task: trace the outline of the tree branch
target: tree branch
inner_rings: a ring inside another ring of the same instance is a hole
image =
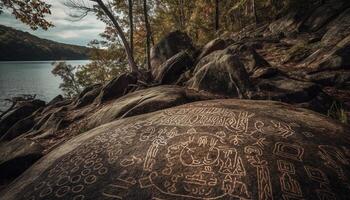
[[[117,20],[113,14],[111,12],[106,6],[103,2],[102,0],[92,0],[90,1],[96,2],[99,6],[104,12],[112,22],[117,31],[118,35],[122,41],[128,60],[129,65],[131,70],[131,72],[137,73],[138,77],[139,76],[141,75],[135,62],[131,52],[131,49],[128,43],[124,33]]]

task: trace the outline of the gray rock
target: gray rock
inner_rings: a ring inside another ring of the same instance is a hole
[[[30,130],[34,127],[35,123],[35,117],[32,115],[20,120],[13,125],[0,139],[0,141],[8,141],[13,139]]]
[[[1,170],[0,177],[0,187],[7,184],[11,181],[17,177],[22,173],[40,158],[43,156],[43,147],[35,142],[23,138],[19,138],[5,143],[0,143],[0,172]]]
[[[323,71],[316,73],[306,75],[309,80],[322,85],[325,86],[333,86],[342,87],[350,84],[350,71],[344,70],[337,70],[333,71]]]
[[[62,95],[58,95],[52,99],[48,104],[47,102],[47,106],[50,106],[55,104],[64,100],[63,96]]]
[[[350,34],[350,8],[348,8],[335,19],[331,21],[331,22],[326,28],[327,32],[323,35],[322,39],[322,43],[328,46],[331,45],[335,45]]]
[[[47,137],[51,137],[57,131],[67,127],[67,126],[73,122],[73,120],[67,119],[67,109],[64,107],[63,107],[56,109],[54,112],[48,113],[42,117],[42,119],[37,122],[33,128],[33,130],[28,134],[31,135],[37,135],[34,139],[39,139]]]
[[[101,84],[95,84],[97,85],[93,85],[85,89],[87,91],[84,91],[80,94],[78,99],[76,100],[75,104],[75,108],[80,108],[87,105],[91,104],[101,92],[102,86]]]
[[[102,103],[109,100],[118,98],[126,94],[133,87],[131,86],[136,84],[138,79],[135,75],[129,73],[125,73],[115,78],[109,82],[104,86],[103,87],[99,95],[95,100],[98,103]]]
[[[227,45],[226,41],[220,38],[216,38],[205,45],[202,49],[200,54],[197,59],[198,61],[202,59],[204,57],[215,51],[220,50],[226,49]]]
[[[269,25],[269,29],[272,33],[289,32],[297,31],[302,21],[301,17],[303,14],[299,12],[290,12],[284,16],[277,20],[273,22]]]
[[[28,170],[0,195],[5,200],[78,199],[93,200],[106,199],[317,199],[321,198],[346,200],[350,191],[350,144],[349,127],[336,122],[322,115],[282,103],[266,101],[228,100],[218,100],[194,103],[110,123],[85,133],[67,142],[50,153]]]
[[[331,69],[331,70],[343,68],[349,68],[350,66],[350,35],[349,35],[337,44],[328,56],[325,56],[325,58],[321,60],[320,64],[317,67],[318,70],[326,70]]]
[[[170,33],[166,36],[160,40],[160,42],[153,47],[152,46],[151,53],[151,63],[152,69],[151,69],[153,77],[156,77],[162,69],[161,66],[163,63],[178,53],[182,51],[187,51],[190,55],[194,54],[195,48],[192,43],[191,39],[187,34],[180,31],[176,31]]]
[[[341,1],[337,0],[338,1],[329,1],[314,9],[308,18],[301,24],[300,29],[304,31],[316,31],[323,27],[325,25],[330,21],[334,19],[340,13],[346,9],[346,4],[348,4],[349,3],[345,1]]]
[[[243,45],[232,45],[227,48],[227,51],[234,55],[238,56],[240,60],[244,65],[245,68],[251,79],[264,78],[268,78],[276,75],[280,73],[278,69],[272,67],[259,53],[257,53],[255,49],[251,46],[245,44]]]
[[[210,92],[217,94],[225,95],[242,98],[247,98],[252,87],[250,82],[249,77],[244,65],[240,61],[237,56],[233,56],[232,54],[228,54],[226,50],[220,50],[212,53],[205,57],[198,63],[196,67],[192,78],[187,83],[190,88],[197,90],[202,90]]]
[[[162,64],[159,68],[158,74],[156,74],[155,79],[155,81],[160,83],[163,84],[172,84],[176,82],[183,73],[193,67],[193,60],[191,56],[186,53],[185,51],[181,51],[181,52],[175,55]]]
[[[153,87],[148,89],[141,90],[134,92],[128,94],[116,100],[112,103],[105,106],[94,113],[89,119],[88,127],[93,128],[106,123],[111,122],[117,119],[138,115],[163,109],[179,105],[190,102],[207,99],[211,99],[209,97],[190,90],[177,86],[164,85],[164,86]]]
[[[261,99],[267,99],[281,101],[289,103],[299,103],[306,102],[312,99],[316,96],[321,92],[321,88],[317,84],[310,82],[299,81],[282,76],[277,76],[272,78],[259,80],[256,84],[257,89],[263,93],[263,97],[258,98]]]
[[[30,101],[22,102],[17,105],[16,105],[15,109],[11,111],[1,118],[0,123],[0,137],[4,134],[17,122],[27,117],[37,110],[38,109],[44,106],[45,106],[45,102],[40,100],[32,100]]]

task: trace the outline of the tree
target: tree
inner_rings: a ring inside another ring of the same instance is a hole
[[[89,45],[91,49],[89,58],[91,62],[85,65],[79,67],[75,70],[75,74],[77,81],[81,87],[86,87],[95,84],[103,84],[108,81],[118,76],[127,71],[127,64],[123,47],[117,43],[106,43],[95,40],[91,41]]]
[[[111,6],[109,3],[107,8],[106,4],[102,1],[104,0],[89,0],[96,3],[93,7],[90,7],[85,4],[83,0],[78,2],[74,0],[69,0],[65,5],[73,9],[79,10],[80,11],[79,15],[71,15],[80,19],[81,19],[86,16],[89,12],[92,12],[96,14],[98,18],[99,18],[107,24],[107,28],[109,27],[108,24],[109,25],[113,26],[114,30],[113,29],[112,34],[114,34],[114,31],[120,39],[124,48],[125,52],[127,56],[128,64],[131,72],[136,73],[141,78],[141,74],[134,59],[133,53],[129,43],[127,39],[123,29],[120,25],[120,23],[117,18],[113,13],[113,10],[110,10]],[[129,19],[132,18],[131,16]]]
[[[134,44],[133,40],[134,36],[133,33],[134,29],[133,24],[134,26],[133,17],[133,0],[128,0],[128,10],[129,24],[130,28],[129,32],[130,46],[132,56],[135,57],[133,56],[134,52]]]
[[[220,16],[219,7],[219,0],[215,0],[215,31],[218,31],[219,29],[219,20]]]
[[[49,29],[48,28],[53,26],[53,24],[45,19],[46,15],[50,15],[51,13],[50,9],[51,7],[52,6],[46,3],[41,0],[0,0],[0,13],[1,15],[3,9],[5,8],[11,11],[14,16],[19,20],[24,23],[30,26],[31,29],[35,30],[39,28],[39,27],[45,30]]]
[[[137,73],[139,76],[140,74],[140,73],[136,64],[130,47],[126,39],[125,35],[116,18],[106,6],[103,2],[102,0],[93,0],[91,1],[95,1],[104,12],[111,21],[116,29],[117,32],[123,44],[127,57],[128,61],[131,71]]]
[[[151,30],[150,25],[148,19],[148,15],[147,0],[143,0],[143,6],[144,16],[146,32],[146,51],[147,59],[146,57],[147,62],[147,66],[149,70],[151,70],[150,53],[151,34]]]
[[[258,18],[256,8],[256,1],[254,0],[252,0],[252,7],[254,20],[256,25],[258,24]]]
[[[52,71],[52,74],[56,75],[54,76],[58,76],[64,81],[60,84],[59,88],[65,93],[65,96],[69,97],[73,97],[80,93],[81,91],[81,87],[80,87],[75,75],[74,72],[76,68],[75,66],[69,65],[64,62],[55,62],[51,64],[54,66],[54,67]]]

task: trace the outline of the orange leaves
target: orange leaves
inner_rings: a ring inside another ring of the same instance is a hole
[[[3,4],[4,7],[10,10],[12,10],[12,14],[18,19],[22,22],[28,25],[34,30],[38,29],[39,27],[45,30],[49,29],[48,28],[53,26],[53,24],[45,19],[45,16],[51,14],[50,7],[52,6],[40,0],[0,0]]]

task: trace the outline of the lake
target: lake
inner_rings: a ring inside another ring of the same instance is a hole
[[[47,102],[56,96],[63,93],[59,88],[59,84],[61,83],[61,79],[59,77],[55,77],[51,72],[53,67],[51,63],[54,61],[12,61],[8,62],[6,61],[4,62],[0,62],[0,110],[4,110],[6,108],[10,105],[8,102],[4,101],[5,98],[9,98],[23,94],[36,94],[38,98],[46,101]],[[68,64],[77,65],[87,64],[90,61],[86,60],[69,60],[71,61],[66,61]]]

